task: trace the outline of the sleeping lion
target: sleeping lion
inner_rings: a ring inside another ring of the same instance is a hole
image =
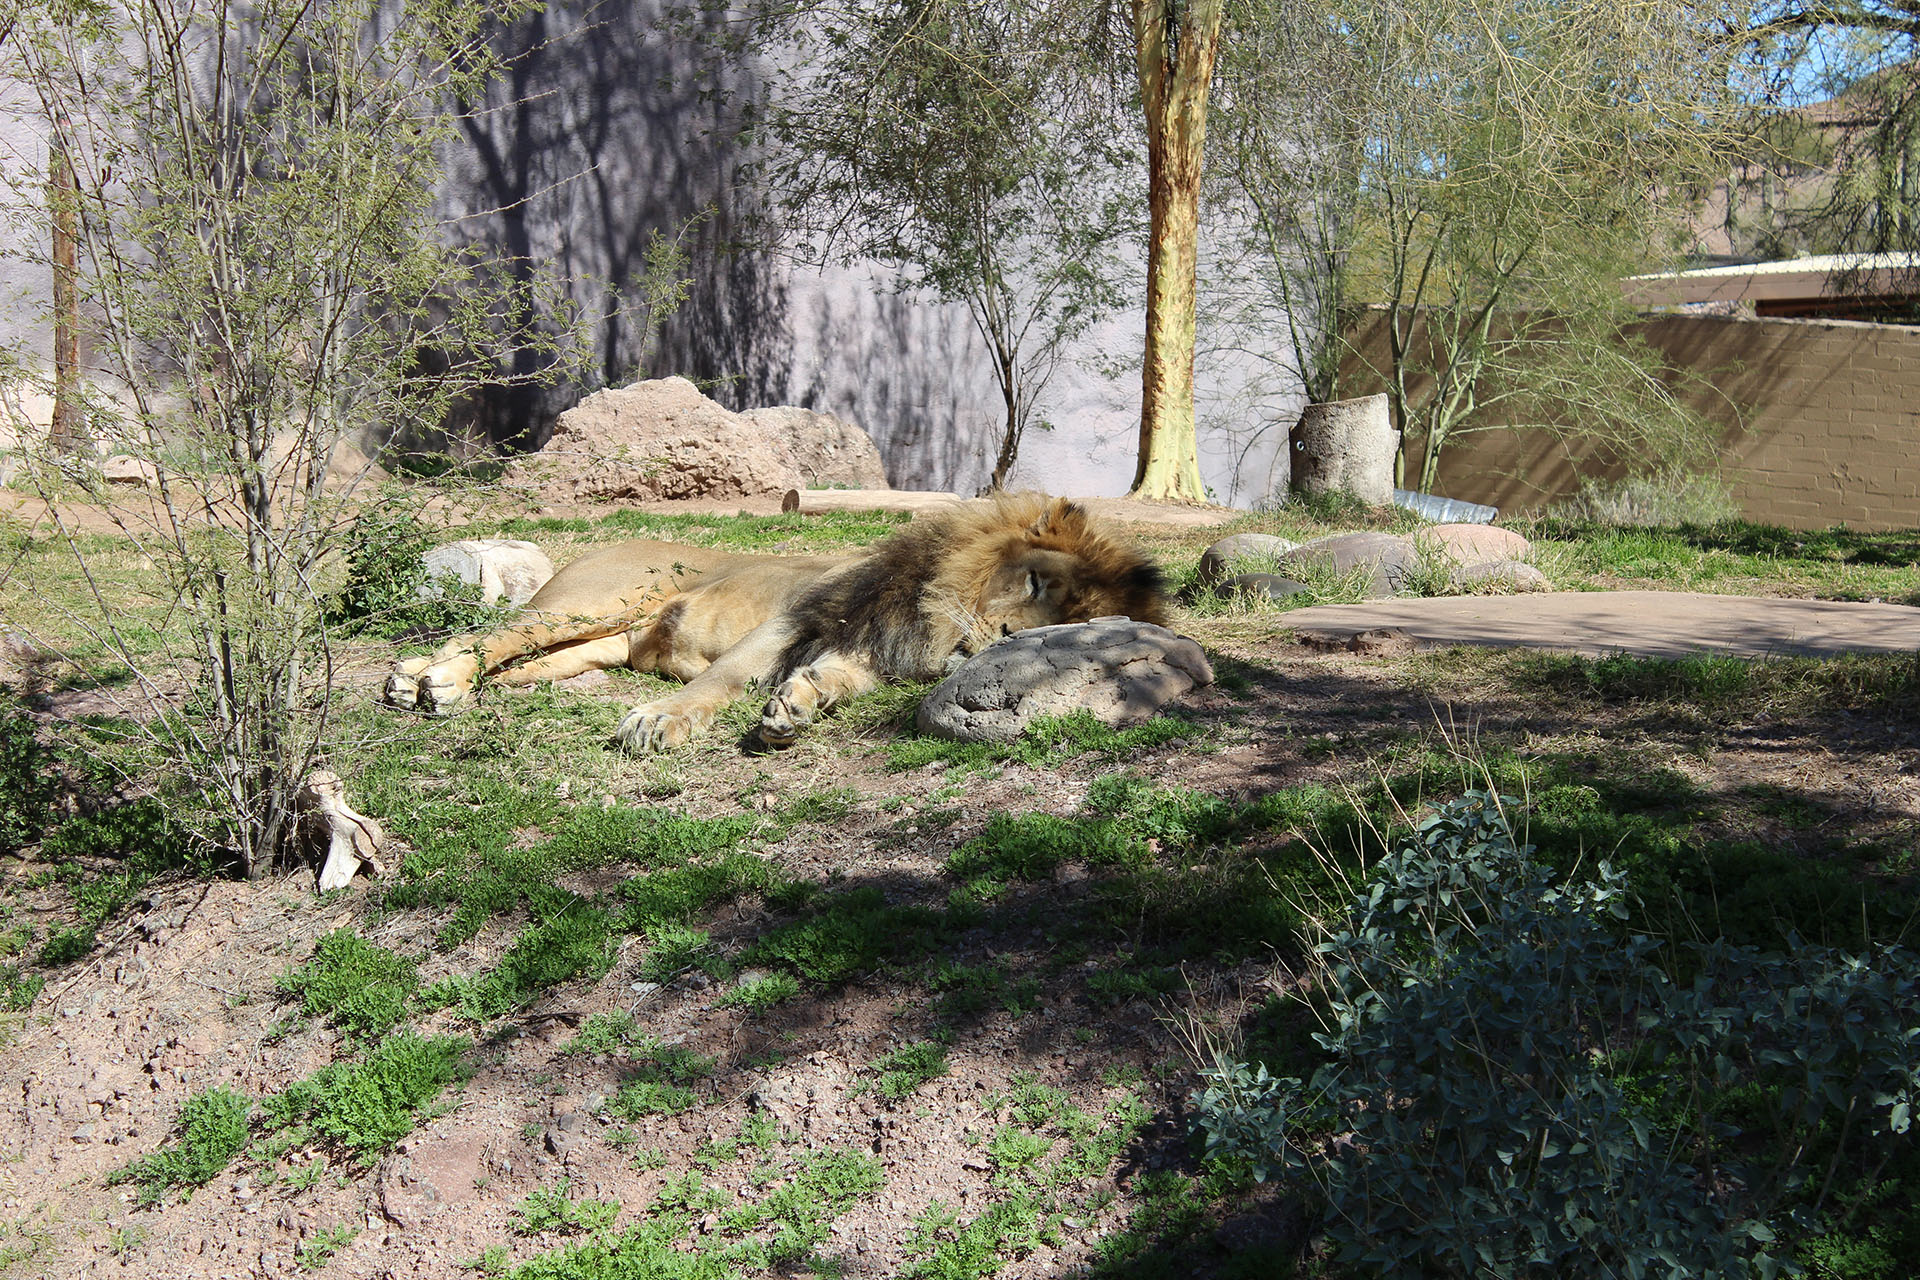
[[[1167,605],[1156,565],[1097,526],[1084,508],[1065,499],[1017,493],[922,518],[859,556],[762,557],[653,541],[633,541],[590,552],[567,565],[534,595],[518,622],[488,635],[454,638],[430,656],[399,662],[384,695],[394,705],[444,713],[469,699],[482,678],[513,686],[624,666],[685,681],[684,688],[631,709],[618,726],[617,739],[629,752],[650,752],[688,741],[752,685],[771,690],[757,734],[768,747],[786,747],[819,713],[888,679],[930,680],[1002,637],[1027,628],[1117,614],[1161,624]]]

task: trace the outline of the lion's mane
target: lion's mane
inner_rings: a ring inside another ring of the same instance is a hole
[[[829,651],[865,655],[885,678],[926,679],[942,674],[947,660],[972,630],[972,609],[997,569],[1031,550],[1060,552],[1077,562],[1066,600],[1069,616],[1086,619],[1116,614],[1163,624],[1167,608],[1163,576],[1151,561],[1097,529],[1084,508],[1066,499],[1025,493],[997,495],[993,500],[920,519],[877,546],[858,563],[815,584],[789,610],[796,629],[780,665],[781,678]]]

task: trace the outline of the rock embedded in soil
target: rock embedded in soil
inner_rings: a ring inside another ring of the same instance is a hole
[[[1257,533],[1242,533],[1231,535],[1216,542],[1201,554],[1196,577],[1197,585],[1212,588],[1228,577],[1235,565],[1251,562],[1264,568],[1278,562],[1281,557],[1296,549],[1300,544],[1277,536]]]
[[[1292,574],[1315,571],[1343,578],[1365,572],[1370,575],[1366,587],[1368,596],[1383,597],[1397,594],[1408,585],[1419,562],[1419,553],[1410,539],[1374,531],[1331,535],[1302,545],[1281,558],[1278,567],[1282,573]]]
[[[1012,741],[1036,718],[1086,710],[1107,725],[1121,726],[1147,720],[1173,699],[1214,679],[1210,665],[1198,643],[1161,627],[1124,618],[1107,618],[1083,623],[1034,628],[1004,639],[975,656],[933,689],[922,702],[915,721],[922,732],[962,741]]]

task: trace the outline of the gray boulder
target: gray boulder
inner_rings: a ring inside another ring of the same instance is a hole
[[[922,701],[915,721],[921,732],[962,741],[1007,741],[1017,738],[1034,718],[1087,710],[1104,723],[1117,726],[1145,721],[1172,699],[1213,680],[1212,669],[1199,645],[1162,627],[1125,618],[1103,618],[1089,622],[1036,628],[1017,633],[977,654],[935,687]]]
[[[1212,587],[1232,575],[1235,567],[1269,570],[1286,554],[1296,549],[1300,544],[1277,536],[1258,533],[1239,533],[1219,540],[1203,552],[1198,565],[1197,584],[1202,587]]]
[[[1307,585],[1278,574],[1253,572],[1236,575],[1220,584],[1217,590],[1224,595],[1238,595],[1261,597],[1276,601],[1280,601],[1311,590]]]
[[[483,599],[491,603],[502,599],[517,607],[525,604],[556,571],[551,561],[536,545],[525,541],[502,539],[467,539],[434,547],[421,557],[430,580],[420,588],[423,598],[439,594],[433,579],[448,577],[479,587]]]
[[[1367,594],[1377,597],[1392,596],[1405,588],[1421,558],[1411,539],[1373,531],[1332,535],[1304,544],[1282,557],[1279,568],[1282,573],[1316,571],[1341,577],[1367,570],[1371,575]]]

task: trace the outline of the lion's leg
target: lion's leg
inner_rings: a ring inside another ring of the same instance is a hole
[[[499,671],[494,679],[503,686],[524,686],[543,681],[559,681],[588,672],[618,668],[626,665],[630,644],[628,634],[623,633],[561,645],[538,656]]]
[[[838,702],[872,689],[880,682],[879,675],[867,661],[846,653],[831,653],[795,671],[783,681],[763,710],[759,732],[761,740],[770,747],[790,746],[801,729]]]
[[[716,714],[743,693],[750,683],[771,680],[790,639],[793,625],[783,614],[762,623],[737,644],[725,651],[682,689],[631,709],[615,732],[618,743],[632,753],[646,753],[682,743],[709,726]]]
[[[657,602],[643,600],[611,617],[551,619],[551,615],[524,621],[487,635],[459,637],[444,644],[430,656],[399,662],[387,682],[384,699],[393,705],[440,713],[452,710],[470,698],[482,674],[497,672],[503,665],[522,655],[604,638],[617,639],[624,661],[627,631],[634,625],[634,615],[644,616]]]

